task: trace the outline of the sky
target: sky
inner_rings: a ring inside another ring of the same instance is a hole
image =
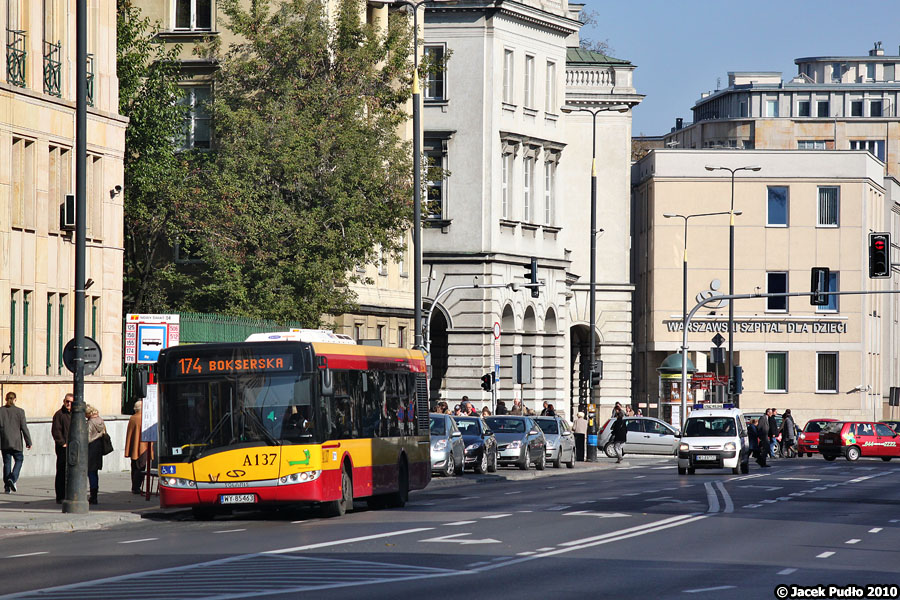
[[[637,92],[647,96],[633,111],[633,135],[661,135],[673,128],[676,116],[692,121],[691,108],[703,92],[716,90],[718,77],[722,88],[727,86],[729,71],[779,71],[787,81],[797,73],[795,58],[819,56],[866,56],[876,41],[881,41],[886,55],[897,55],[900,51],[900,0],[755,0],[751,3],[728,0],[645,0],[638,2],[599,0],[580,0],[595,13],[597,24],[581,31],[589,38],[608,42],[611,56],[628,60],[635,64],[634,84]]]

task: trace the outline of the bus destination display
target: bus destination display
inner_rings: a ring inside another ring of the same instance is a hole
[[[265,355],[245,355],[239,357],[203,356],[188,356],[179,358],[171,363],[169,367],[169,376],[175,377],[192,376],[225,375],[251,374],[260,373],[284,372],[293,370],[293,354]]]

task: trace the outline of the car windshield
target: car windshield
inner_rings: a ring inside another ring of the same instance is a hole
[[[818,433],[822,431],[825,425],[827,425],[828,421],[811,421],[807,423],[804,431],[808,433]]]
[[[559,434],[558,422],[554,419],[537,419],[538,424],[543,433],[548,434]]]
[[[430,431],[431,435],[436,436],[446,435],[446,428],[445,419],[442,417],[430,417]]]
[[[684,435],[686,437],[719,437],[732,436],[736,435],[736,430],[734,418],[730,417],[718,417],[707,416],[703,417],[690,417],[687,422]]]
[[[525,433],[525,421],[522,419],[495,417],[487,419],[487,422],[491,429],[496,433]]]
[[[464,436],[476,436],[481,435],[481,428],[478,419],[472,418],[463,418],[455,418],[458,428]]]

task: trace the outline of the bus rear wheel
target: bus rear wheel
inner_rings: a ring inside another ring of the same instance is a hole
[[[409,495],[409,482],[408,469],[405,459],[400,464],[398,480],[398,491],[386,496],[386,506],[393,508],[401,508],[405,506],[408,501]]]
[[[353,494],[352,481],[346,467],[342,468],[341,487],[341,498],[336,500],[323,503],[322,508],[322,515],[325,517],[339,517],[345,515],[348,510],[352,509],[353,499]]]

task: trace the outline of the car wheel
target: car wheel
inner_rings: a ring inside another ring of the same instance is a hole
[[[475,466],[475,472],[479,474],[483,474],[487,472],[488,468],[488,463],[487,450],[488,449],[484,448],[478,461]]]
[[[541,451],[539,460],[535,462],[536,469],[540,471],[545,470],[546,466],[546,453],[545,455],[546,450],[542,448]]]
[[[690,466],[687,470],[688,474],[690,475],[694,475],[695,473],[695,468],[690,468]]]
[[[346,469],[342,469],[341,488],[341,495],[340,499],[323,503],[321,512],[323,517],[338,517],[342,516],[350,509],[352,509],[353,501],[353,496],[352,481]]]
[[[740,466],[737,466],[732,468],[732,474],[735,475],[739,475],[740,473]]]
[[[612,458],[616,458],[615,449],[614,450],[614,445],[611,441],[604,446],[604,451],[607,457]]]
[[[561,468],[562,464],[562,448],[559,448],[557,452],[557,456],[555,460],[553,462],[553,467],[559,469],[557,468]]]
[[[681,475],[685,475],[687,471],[687,469],[683,467],[678,467],[678,474]]]
[[[445,477],[449,477],[453,474],[455,466],[455,462],[452,451],[451,452],[447,461],[446,467],[443,469],[442,474]]]
[[[834,455],[823,455],[824,459],[827,461],[834,461],[836,458],[836,456]]]
[[[860,457],[861,453],[859,448],[856,446],[852,446],[847,449],[846,457],[848,461],[853,462],[857,461]]]
[[[454,475],[458,476],[463,475],[464,471],[465,464],[464,459],[465,461],[464,457],[460,459],[460,463],[457,467],[454,463]]]
[[[571,468],[570,469],[575,467],[576,453],[574,449],[572,449],[569,460],[566,464],[567,468]]]
[[[881,459],[885,462],[889,462],[893,457],[881,457]]]
[[[498,467],[498,460],[496,450],[492,453],[492,457],[488,467],[489,472],[496,472]]]
[[[741,463],[740,468],[741,474],[745,474],[749,473],[749,461],[747,462]]]
[[[518,468],[521,470],[529,470],[530,466],[529,456],[527,452],[526,452],[521,460],[518,464]]]

